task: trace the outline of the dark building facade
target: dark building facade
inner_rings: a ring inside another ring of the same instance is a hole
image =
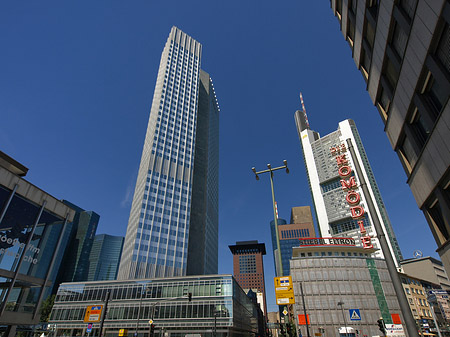
[[[69,239],[70,229],[75,213],[70,207],[23,179],[28,169],[0,151],[0,324],[0,334],[6,336],[25,335],[31,331],[31,326],[40,322],[40,310],[42,302],[50,295],[55,287],[55,281],[65,248]]]
[[[450,6],[449,0],[402,0],[398,1],[352,0],[330,0],[333,12],[338,19],[342,33],[352,49],[353,58],[367,84],[367,90],[385,125],[385,131],[407,174],[407,181],[419,207],[423,211],[438,246],[438,252],[447,271],[450,271],[450,113],[448,101],[450,93]]]
[[[123,247],[124,238],[119,236],[113,236],[105,234],[95,235],[89,259],[89,271],[87,281],[115,280],[117,276],[118,268]]]
[[[60,282],[66,282],[87,281],[89,272],[89,258],[94,240],[95,235],[100,217],[98,214],[92,211],[87,211],[65,200],[62,201],[77,212],[76,213],[74,218],[70,242],[65,254],[64,259],[63,266],[60,270]]]
[[[263,255],[266,255],[265,243],[260,243],[256,240],[246,241],[236,242],[236,245],[230,245],[229,247],[233,255],[233,271],[234,277],[242,289],[255,289],[262,294],[263,298],[264,315],[267,313],[266,307],[265,284],[264,274]]]

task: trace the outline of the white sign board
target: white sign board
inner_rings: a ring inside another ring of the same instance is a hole
[[[386,335],[389,336],[405,336],[405,333],[401,324],[385,324],[386,331]]]

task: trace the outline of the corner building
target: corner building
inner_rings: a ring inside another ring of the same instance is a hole
[[[339,21],[340,28],[351,49],[354,61],[367,84],[367,90],[373,103],[377,108],[385,125],[384,129],[392,147],[399,157],[407,176],[407,180],[419,208],[423,211],[438,247],[438,252],[447,272],[450,273],[450,102],[450,2],[446,0],[403,0],[399,1],[349,0],[330,0],[332,11]]]
[[[351,119],[340,122],[338,130],[322,137],[316,132],[311,130],[304,111],[296,111],[295,116],[297,127],[303,150],[306,168],[321,237],[329,237],[344,236],[354,238],[358,246],[364,246],[368,248],[372,245],[377,250],[373,253],[373,257],[384,258],[373,223],[373,217],[378,217],[387,239],[390,251],[397,268],[403,258],[389,219],[360,137],[355,124]],[[340,151],[345,158],[351,171],[349,177],[343,179],[340,173],[337,157],[332,154]],[[365,194],[360,186],[363,178],[366,182],[369,192]],[[355,183],[353,187],[346,189],[343,180],[349,181],[353,179]],[[371,199],[375,209],[374,213],[369,212],[368,199]],[[357,176],[355,163],[360,166],[363,177]],[[352,154],[348,145],[350,141],[355,154]],[[359,214],[353,214],[355,209],[359,210]],[[358,205],[352,207],[351,202]],[[350,191],[352,195],[349,200]]]
[[[162,53],[143,151],[124,244],[124,248],[119,268],[118,279],[153,278],[189,275],[216,274],[218,269],[218,175],[219,153],[219,107],[216,99],[212,82],[208,74],[200,69],[202,45],[198,42],[177,28],[173,27]]]

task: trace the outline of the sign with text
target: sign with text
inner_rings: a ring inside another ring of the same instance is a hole
[[[277,305],[292,304],[296,303],[295,302],[294,291],[293,292],[292,277],[290,276],[287,276],[283,277],[274,277],[275,292]]]
[[[84,317],[84,321],[85,323],[96,322],[100,322],[103,305],[99,305],[95,306],[88,306]]]
[[[386,331],[386,335],[389,336],[405,336],[405,333],[401,324],[385,324]]]

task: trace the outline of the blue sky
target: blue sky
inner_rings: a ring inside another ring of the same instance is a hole
[[[293,113],[300,108],[299,91],[303,93],[311,128],[324,135],[337,129],[339,121],[350,118],[356,122],[404,256],[410,259],[415,249],[437,258],[436,245],[423,215],[417,206],[406,182],[406,176],[383,131],[383,124],[365,89],[366,85],[351,57],[351,50],[341,34],[337,20],[333,15],[328,1],[144,1],[81,1],[12,1],[0,3],[0,149],[29,168],[28,180],[59,199],[66,199],[101,216],[98,232],[124,236],[126,228],[162,49],[172,26],[177,26],[203,44],[202,68],[212,76],[221,111],[220,130],[220,202],[219,273],[232,273],[232,256],[227,246],[241,240],[256,240],[266,243],[267,252],[272,252],[269,223],[273,216],[269,177],[264,175],[259,182],[255,180],[251,167],[261,170],[269,163],[276,167],[287,159],[291,173],[277,172],[275,176],[275,192],[280,217],[289,219],[291,207],[312,205]],[[269,311],[275,310],[273,290],[273,259],[270,253],[265,257],[266,281]]]

